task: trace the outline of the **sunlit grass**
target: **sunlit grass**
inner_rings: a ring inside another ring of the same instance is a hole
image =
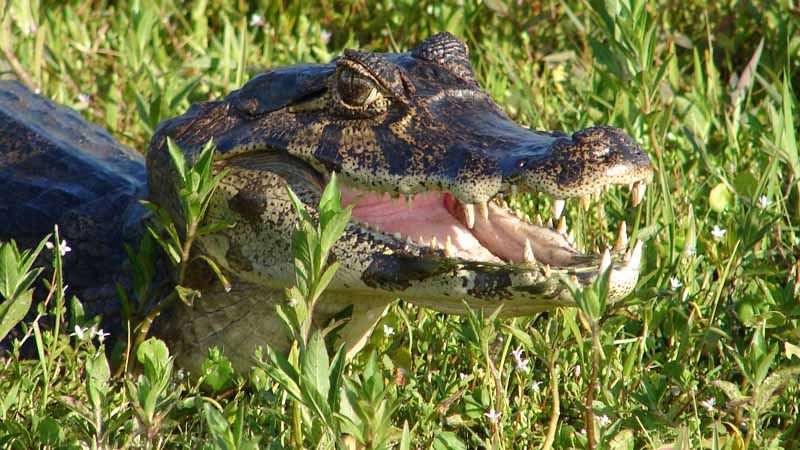
[[[408,49],[432,33],[447,29],[466,41],[481,84],[515,120],[531,128],[572,131],[597,123],[621,127],[644,147],[658,169],[642,207],[631,208],[624,189],[611,191],[585,213],[574,201],[567,206],[567,219],[576,240],[585,247],[602,249],[613,242],[618,224],[625,219],[631,236],[646,241],[644,267],[636,292],[593,322],[575,308],[513,320],[448,316],[402,304],[392,306],[362,354],[346,369],[347,387],[371,407],[393,404],[389,442],[399,445],[406,422],[411,448],[589,448],[589,434],[600,448],[796,448],[800,435],[800,393],[795,382],[800,361],[800,281],[798,219],[800,212],[800,155],[797,144],[800,76],[800,28],[793,2],[734,2],[733,6],[700,2],[627,0],[600,2],[454,1],[420,6],[420,2],[247,2],[230,0],[112,2],[0,1],[0,75],[16,78],[110,130],[121,141],[144,152],[159,121],[183,113],[193,102],[222,97],[262,70],[291,63],[328,61],[346,47],[396,51]],[[43,321],[23,321],[19,334],[37,349],[38,360],[21,359],[15,342],[0,366],[0,447],[18,448],[159,448],[290,448],[298,436],[292,397],[261,368],[232,379],[221,360],[212,358],[206,390],[170,367],[160,345],[149,342],[137,360],[151,369],[140,376],[111,377],[91,322],[63,294],[59,278],[52,279],[51,300],[37,312],[61,327],[47,330]],[[524,211],[549,217],[549,198],[512,198]],[[596,382],[591,406],[594,423],[587,422],[587,391]],[[305,430],[308,447],[320,436]],[[73,311],[68,322],[59,320],[67,307]]]

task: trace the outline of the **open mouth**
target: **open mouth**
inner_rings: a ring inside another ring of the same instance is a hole
[[[345,205],[358,201],[352,212],[352,219],[364,228],[391,236],[410,248],[415,246],[443,252],[446,257],[475,262],[517,266],[522,269],[535,267],[547,270],[561,270],[575,276],[583,282],[587,282],[596,275],[601,256],[584,253],[576,249],[568,236],[564,208],[564,200],[554,200],[552,217],[545,222],[538,216],[532,220],[521,212],[514,210],[498,195],[488,202],[480,205],[464,204],[449,192],[425,192],[401,200],[390,195],[360,190],[352,186],[342,185],[342,200]],[[628,251],[627,225],[622,222],[612,250],[621,264],[614,269],[620,275],[627,270],[636,282],[641,256],[641,241]],[[630,184],[631,203],[635,206],[642,200],[646,189],[644,180]],[[627,279],[621,287],[629,292],[633,287]]]

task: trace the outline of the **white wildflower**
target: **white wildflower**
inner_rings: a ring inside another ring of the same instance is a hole
[[[764,209],[770,208],[768,207],[772,205],[772,201],[765,195],[761,195],[758,200],[758,204],[759,208]]]
[[[58,248],[61,255],[61,256],[65,256],[66,254],[72,250],[72,248],[68,246],[67,241],[63,240],[59,243]],[[55,246],[54,244],[48,241],[45,245],[48,249],[52,250],[56,247]]]
[[[266,24],[263,18],[260,14],[256,13],[255,13],[251,15],[251,16],[249,24],[251,27],[262,27]]]
[[[107,337],[111,335],[109,333],[105,333],[103,329],[102,328],[98,329],[94,326],[92,326],[90,330],[91,336],[94,337],[92,338],[97,337],[100,343],[104,342],[106,338]]]
[[[682,287],[682,283],[679,278],[673,277],[671,278],[670,279],[670,284],[672,291],[676,291]]]
[[[322,43],[327,45],[329,42],[332,35],[329,31],[323,29],[320,33],[320,39]]]
[[[725,236],[726,230],[722,228],[721,228],[717,225],[715,225],[712,230],[711,233],[715,240],[719,241],[720,240]]]
[[[580,377],[581,373],[581,367],[580,365],[576,365],[574,369],[574,373],[576,377]]]
[[[709,412],[713,412],[715,404],[715,399],[713,398],[709,398],[709,399],[701,401],[700,403],[702,407],[706,409]]]
[[[294,298],[290,298],[288,301],[288,305],[293,308],[296,307],[297,303],[298,303],[296,299]]]
[[[90,330],[89,328],[84,328],[79,325],[76,324],[74,328],[74,332],[70,334],[70,336],[74,336],[78,338],[78,340],[84,340],[87,335],[87,332],[91,331]]]
[[[597,416],[596,418],[598,425],[602,428],[608,425],[611,421],[611,420],[607,415],[603,415],[601,416]]]
[[[459,378],[462,382],[464,380],[469,376],[465,373],[459,373]]]
[[[529,360],[521,357],[523,350],[520,348],[516,349],[511,352],[514,359],[517,370],[524,372],[529,372]]]
[[[685,248],[685,253],[689,256],[695,256],[697,252],[697,251],[696,247],[690,246],[687,245]]]
[[[498,422],[502,414],[501,412],[496,412],[493,407],[489,412],[484,414],[486,416],[490,423],[495,424]]]
[[[390,337],[388,336],[392,336],[395,334],[395,330],[390,326],[385,324],[383,326],[383,331],[385,336]]]

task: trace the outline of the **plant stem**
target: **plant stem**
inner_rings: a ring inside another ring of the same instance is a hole
[[[595,434],[595,423],[593,409],[593,402],[597,385],[597,381],[599,374],[600,352],[601,351],[599,337],[598,323],[592,320],[590,329],[592,341],[591,364],[591,369],[589,385],[587,390],[585,403],[586,413],[585,423],[587,434],[587,442],[588,448],[592,450],[596,448],[597,444],[597,438]]]
[[[557,352],[553,352],[552,356],[548,360],[548,369],[550,376],[550,387],[552,398],[552,411],[550,417],[547,434],[541,450],[550,450],[553,444],[557,428],[560,415],[560,399],[558,374],[556,370],[556,358]]]

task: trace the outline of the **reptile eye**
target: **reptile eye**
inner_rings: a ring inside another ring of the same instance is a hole
[[[344,69],[339,72],[336,82],[336,86],[340,99],[347,105],[353,107],[363,107],[368,106],[380,97],[379,91],[373,81],[349,69]]]

